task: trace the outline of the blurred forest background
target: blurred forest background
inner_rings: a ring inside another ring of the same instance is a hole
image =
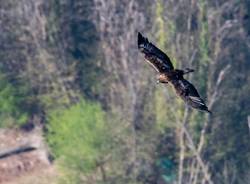
[[[9,178],[19,184],[37,183],[46,184],[50,183],[71,184],[176,184],[248,184],[250,180],[250,134],[248,124],[248,116],[250,120],[250,0],[88,0],[0,0],[0,124],[1,130],[15,131],[14,135],[25,132],[25,136],[32,134],[39,126],[41,130],[39,134],[44,143],[50,167],[54,167],[52,176],[47,177],[46,173],[41,177],[37,177],[35,172],[26,173],[26,181],[21,181],[19,173]],[[137,50],[137,34],[138,30],[169,55],[176,68],[194,68],[195,72],[186,77],[195,85],[213,113],[211,115],[186,108],[182,101],[176,97],[171,87],[161,84],[157,85],[155,72],[144,60]],[[42,167],[37,169],[35,164],[31,167],[40,171],[49,169]],[[8,166],[0,167],[0,171],[12,166],[14,162]],[[10,156],[1,160],[14,158]],[[20,171],[26,168],[18,167]],[[7,173],[14,173],[10,169]],[[1,171],[0,175],[7,174]]]

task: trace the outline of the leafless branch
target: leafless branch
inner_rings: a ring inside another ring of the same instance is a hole
[[[183,183],[183,172],[185,152],[185,145],[184,140],[185,142],[184,133],[184,129],[187,123],[190,116],[189,110],[188,107],[186,107],[184,113],[183,121],[182,124],[179,135],[180,143],[180,151],[179,164],[179,168],[178,183],[181,184]]]
[[[218,98],[219,90],[219,88],[221,84],[225,77],[226,72],[227,73],[231,66],[229,63],[228,65],[225,65],[227,66],[223,68],[220,72],[216,83],[214,89],[214,91],[210,99],[210,101],[208,105],[208,106],[210,110]]]
[[[193,140],[192,137],[188,131],[185,125],[179,122],[177,123],[182,127],[185,134],[188,142],[190,144],[188,144],[190,148],[193,152],[196,157],[199,164],[201,168],[204,175],[204,176],[209,184],[213,184],[213,181],[211,180],[211,176],[206,165],[203,161],[201,157],[199,152],[198,152],[196,148]]]
[[[24,145],[20,146],[16,148],[11,148],[7,150],[1,151],[0,154],[0,159],[3,159],[10,156],[16,155],[27,152],[33,151],[37,149],[37,148],[30,145]]]

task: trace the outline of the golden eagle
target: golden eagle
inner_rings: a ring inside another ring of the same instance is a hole
[[[188,68],[184,70],[174,69],[174,68],[168,56],[154,45],[148,41],[148,39],[142,36],[142,34],[138,32],[138,48],[145,56],[146,61],[155,68],[155,70],[159,73],[157,82],[164,83],[171,83],[174,88],[178,96],[180,96],[184,101],[187,105],[199,110],[204,111],[211,113],[202,99],[201,99],[199,94],[193,85],[183,77],[186,74],[194,71],[195,70],[191,69]]]

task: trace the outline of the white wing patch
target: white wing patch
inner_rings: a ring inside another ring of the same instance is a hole
[[[202,99],[198,97],[190,96],[190,97],[192,101],[201,105],[205,105]]]
[[[145,59],[147,63],[148,63],[158,72],[159,72],[158,68],[152,63],[146,59]]]

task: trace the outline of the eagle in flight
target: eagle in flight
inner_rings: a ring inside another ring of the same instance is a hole
[[[164,83],[166,84],[169,83],[173,86],[177,94],[187,105],[199,110],[211,113],[208,109],[205,103],[201,98],[195,87],[188,81],[183,77],[184,75],[194,71],[194,70],[188,68],[184,70],[174,69],[174,68],[168,56],[154,45],[153,44],[149,42],[147,38],[142,36],[142,34],[138,32],[138,48],[144,55],[146,60],[159,74],[157,78],[157,82]]]

